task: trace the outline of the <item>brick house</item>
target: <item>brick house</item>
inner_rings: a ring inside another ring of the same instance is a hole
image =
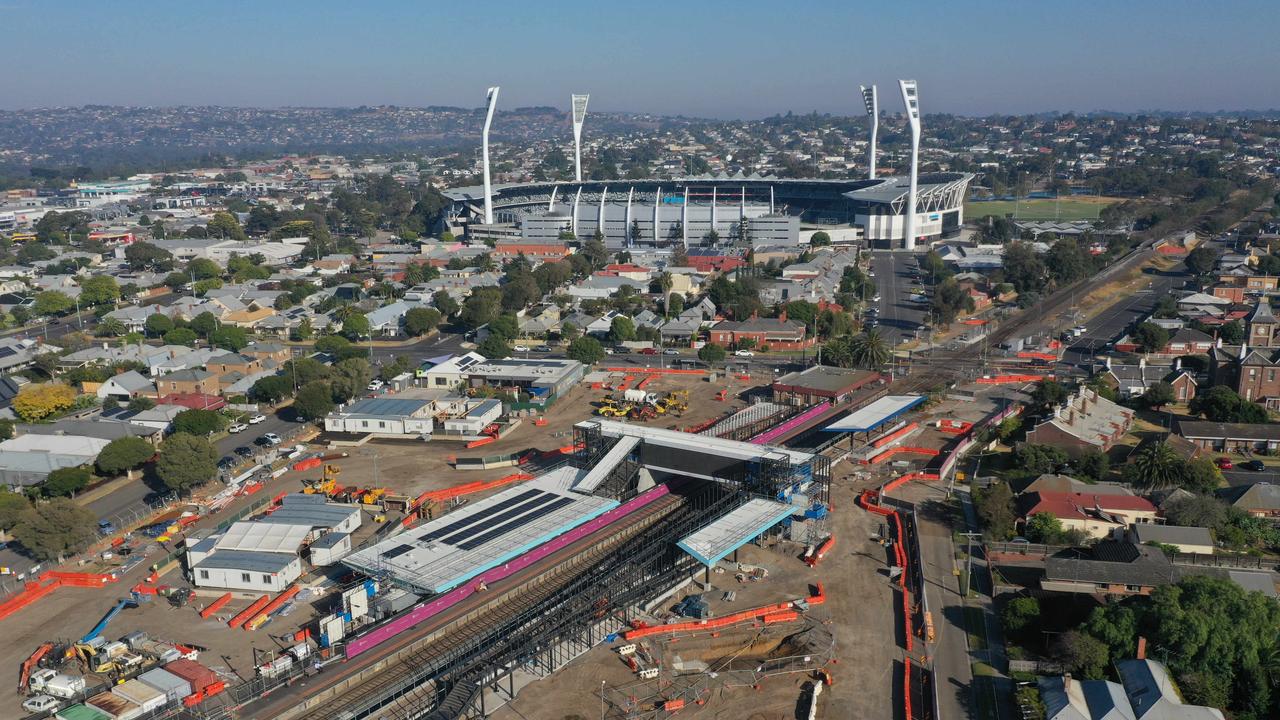
[[[1123,530],[1132,524],[1154,522],[1158,509],[1144,498],[1130,494],[1108,494],[1101,492],[1041,492],[1022,493],[1018,499],[1019,520],[1024,523],[1035,514],[1047,513],[1057,518],[1065,530],[1078,530],[1091,538],[1106,538],[1118,529]]]
[[[1104,366],[1098,373],[1106,384],[1116,390],[1121,399],[1141,396],[1149,388],[1159,382],[1168,382],[1174,390],[1175,403],[1187,403],[1195,397],[1198,385],[1193,375],[1181,367],[1181,359],[1176,359],[1170,363],[1150,363],[1144,358],[1140,358],[1137,364],[1114,363],[1109,356]]]
[[[255,342],[241,350],[239,354],[265,362],[269,360],[282,364],[290,360],[292,356],[292,352],[288,346],[277,343]]]
[[[771,349],[797,349],[813,347],[815,343],[815,337],[806,337],[805,328],[802,324],[787,320],[785,311],[777,318],[763,318],[753,317],[742,322],[730,321],[721,322],[710,330],[710,341],[727,347],[739,345],[743,340],[754,341],[756,347],[767,346]]]
[[[1227,503],[1256,517],[1269,518],[1280,518],[1280,485],[1275,485],[1265,482],[1259,482],[1248,485],[1223,488],[1217,491],[1217,496]]]
[[[181,395],[194,394],[202,394],[217,395],[220,390],[217,374],[204,369],[188,369],[179,371],[162,376],[156,380],[157,390],[160,395],[177,394]]]
[[[1090,450],[1107,451],[1129,431],[1134,419],[1134,412],[1102,397],[1087,388],[1082,388],[1050,415],[1026,433],[1026,442],[1055,446],[1072,455],[1079,455]]]
[[[209,358],[206,362],[206,369],[219,376],[235,372],[247,375],[257,372],[262,368],[262,361],[256,358],[247,356],[239,353],[226,352]]]
[[[563,243],[546,243],[506,242],[500,241],[495,244],[492,254],[495,261],[501,263],[515,258],[522,255],[535,265],[544,262],[554,262],[562,260],[571,255],[571,250]]]

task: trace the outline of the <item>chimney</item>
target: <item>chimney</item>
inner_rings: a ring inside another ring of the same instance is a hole
[[[1072,681],[1072,677],[1070,673],[1065,673],[1063,677],[1063,686],[1064,692],[1070,692],[1071,688]]]
[[[1147,641],[1145,637],[1139,635],[1137,643],[1137,649],[1136,658],[1140,660],[1146,660],[1146,651]]]
[[[781,324],[787,322],[787,313],[785,305],[779,314],[778,318]]]
[[[1181,368],[1181,357],[1175,359],[1173,369],[1175,372],[1179,372]]]

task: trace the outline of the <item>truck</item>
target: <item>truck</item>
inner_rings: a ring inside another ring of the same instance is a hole
[[[84,676],[63,674],[51,669],[40,669],[33,673],[29,682],[29,686],[32,692],[41,693],[60,698],[71,698],[84,691],[86,687],[86,682]]]

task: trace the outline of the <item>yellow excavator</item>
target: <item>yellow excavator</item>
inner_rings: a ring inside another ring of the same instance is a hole
[[[337,476],[341,474],[341,467],[327,463],[323,469],[322,477],[319,479],[304,480],[304,486],[303,493],[308,494],[320,494],[326,497],[330,497],[339,489],[336,480]]]

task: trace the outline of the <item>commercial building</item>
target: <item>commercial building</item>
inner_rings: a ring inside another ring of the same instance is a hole
[[[816,365],[804,370],[787,374],[775,381],[771,386],[774,403],[805,406],[824,401],[835,403],[842,403],[850,400],[856,391],[881,379],[879,373],[860,370],[852,370],[820,365]]]
[[[195,586],[266,592],[280,592],[302,575],[303,567],[299,550],[313,530],[310,525],[294,525],[278,523],[235,522],[223,534],[206,538],[189,547],[187,551],[187,562]]]
[[[510,388],[528,395],[531,402],[546,404],[553,401],[581,382],[585,368],[579,361],[563,359],[529,359],[513,358],[490,360],[477,353],[472,352],[450,359],[420,373],[429,388],[456,388],[460,386]]]

